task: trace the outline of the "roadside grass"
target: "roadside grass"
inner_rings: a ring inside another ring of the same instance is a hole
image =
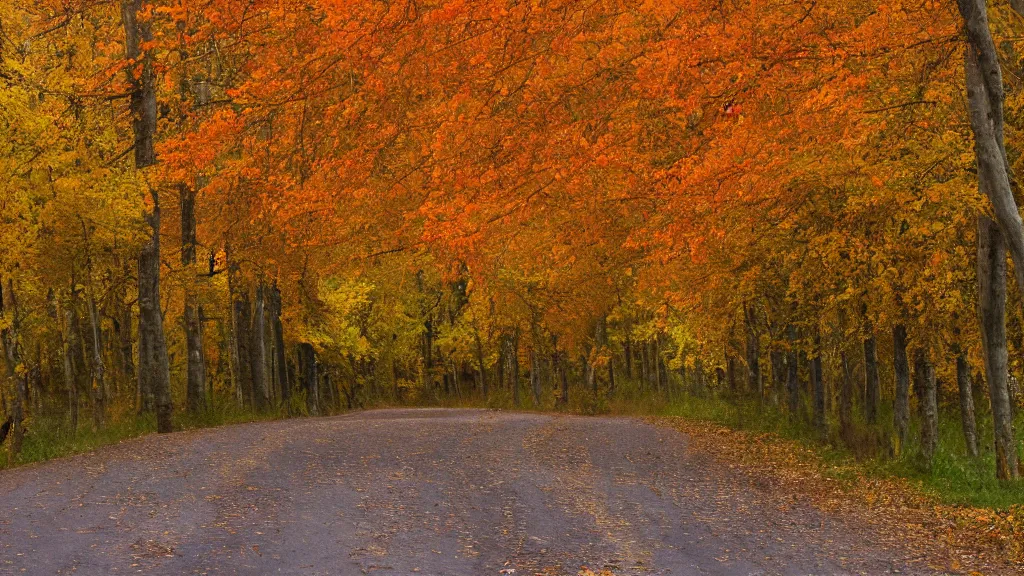
[[[814,452],[824,465],[830,478],[847,482],[861,473],[880,478],[903,478],[944,504],[972,506],[997,510],[1024,505],[1024,480],[1009,484],[995,479],[991,418],[979,412],[978,421],[980,456],[974,459],[967,454],[958,414],[949,409],[940,416],[940,442],[931,470],[925,469],[918,458],[918,429],[911,428],[909,444],[897,455],[892,445],[892,412],[884,408],[875,427],[868,427],[858,415],[854,423],[860,445],[850,447],[838,438],[838,422],[829,421],[830,437],[826,443],[809,424],[809,417],[791,418],[772,398],[762,402],[732,398],[706,390],[700,397],[677,391],[671,396],[648,393],[635,382],[622,380],[612,398],[573,386],[568,403],[558,403],[553,391],[547,388],[536,406],[530,391],[523,387],[519,408],[514,408],[511,390],[494,388],[486,402],[477,394],[468,393],[452,397],[424,394],[401,401],[383,398],[362,400],[361,408],[428,406],[552,411],[584,415],[605,414],[629,416],[673,416],[696,422],[707,422],[737,430],[793,441]],[[84,410],[77,431],[71,431],[68,418],[42,417],[26,422],[28,430],[21,453],[12,459],[9,450],[0,451],[0,469],[94,450],[100,447],[155,432],[156,421],[152,414],[139,415],[124,402],[112,406],[105,425],[96,428]],[[194,414],[180,411],[175,414],[175,429],[184,430],[282,418],[305,414],[305,398],[299,394],[293,396],[290,405],[259,413],[241,409],[232,398],[219,397],[207,410]],[[1017,430],[1024,432],[1024,414],[1017,414]]]
[[[26,433],[21,452],[13,459],[9,449],[0,449],[0,470],[17,466],[88,452],[98,448],[156,432],[156,420],[154,414],[139,414],[125,404],[114,404],[102,426],[97,426],[88,416],[88,411],[83,411],[76,430],[71,429],[70,418],[49,416],[37,417],[26,421]],[[258,413],[241,409],[233,401],[215,404],[206,410],[192,414],[185,412],[176,413],[174,421],[175,430],[189,430],[256,421],[272,420],[287,417],[288,411],[284,408]]]

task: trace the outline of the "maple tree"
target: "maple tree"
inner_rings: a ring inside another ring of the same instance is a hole
[[[959,8],[933,1],[827,0],[818,2],[562,0],[531,2],[258,0],[250,3],[176,1],[105,3],[12,2],[0,11],[0,66],[2,322],[6,368],[1,404],[11,403],[16,443],[30,417],[58,417],[77,432],[84,397],[98,428],[111,416],[156,412],[161,432],[171,430],[173,408],[199,413],[229,404],[248,410],[318,413],[381,402],[434,402],[457,398],[551,409],[600,410],[609,398],[708,396],[777,405],[824,440],[900,454],[915,450],[927,467],[937,452],[938,419],[958,410],[969,453],[983,452],[975,411],[994,415],[998,476],[1020,475],[1013,418],[1024,343],[1020,280],[1007,288],[1007,269],[1020,279],[1019,214],[1011,192],[1021,92],[1017,75],[996,81],[1000,67],[1019,66],[1020,15],[1009,5],[961,0]]]

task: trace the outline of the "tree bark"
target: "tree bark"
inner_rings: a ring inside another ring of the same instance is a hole
[[[986,375],[993,417],[997,477],[1002,480],[1011,480],[1019,477],[1018,458],[1012,425],[1010,400],[1007,382],[1008,370],[1008,356],[1006,338],[1006,249],[998,225],[985,215],[978,218],[978,243],[977,272],[979,288],[979,314]]]
[[[909,397],[910,377],[909,364],[907,355],[906,328],[898,323],[893,329],[894,367],[895,383],[894,416],[894,426],[897,438],[897,452],[902,452],[907,440],[909,421]]]
[[[849,444],[852,438],[853,428],[853,408],[854,386],[846,349],[842,349],[840,357],[842,380],[839,396],[839,411],[840,435],[844,441]]]
[[[748,386],[749,392],[757,395],[760,399],[762,396],[762,384],[760,367],[759,363],[760,347],[759,337],[756,328],[755,323],[754,312],[751,306],[744,306],[745,315],[747,338],[746,346]]]
[[[61,341],[62,362],[64,375],[64,379],[67,396],[72,436],[76,435],[78,423],[78,390],[76,377],[73,366],[72,347],[70,343],[70,328],[72,324],[71,310],[63,310],[57,299],[57,310]]]
[[[915,386],[919,391],[919,410],[921,421],[921,453],[925,467],[930,468],[933,461],[938,439],[938,424],[936,380],[933,366],[929,359],[926,351],[922,348],[918,348],[915,352]]]
[[[251,308],[248,290],[237,290],[233,304],[233,312],[235,355],[238,360],[236,377],[242,404],[251,409],[255,407],[253,379],[252,374],[253,363],[252,358],[252,345],[253,341],[252,332]]]
[[[978,457],[978,451],[976,423],[970,368],[965,354],[961,353],[957,357],[957,379],[959,394],[962,427],[967,451],[971,457]]]
[[[185,333],[187,362],[186,401],[187,409],[193,413],[205,409],[206,401],[206,370],[202,338],[202,311],[192,283],[195,271],[197,243],[196,230],[195,201],[196,191],[183,183],[179,188],[182,242],[181,260],[186,273],[183,319]]]
[[[150,238],[142,248],[139,258],[139,339],[140,343],[139,378],[145,383],[139,389],[151,389],[155,398],[158,431],[164,433],[172,431],[172,411],[169,364],[160,305],[160,203],[158,188],[151,186],[149,191],[153,205],[151,212],[145,217],[150,229]],[[143,169],[156,163],[154,144],[157,115],[155,92],[155,78],[151,51],[145,47],[153,40],[149,18],[139,18],[143,10],[143,0],[125,0],[122,4],[122,22],[125,34],[127,59],[140,65],[126,67],[131,87],[130,104],[134,137],[133,147],[136,169]]]
[[[481,390],[483,398],[486,400],[489,395],[488,380],[486,374],[486,368],[482,341],[479,333],[474,323],[474,333],[476,357]]]
[[[798,415],[800,399],[800,394],[798,376],[798,354],[796,340],[796,328],[792,325],[787,326],[787,333],[789,348],[787,352],[786,358],[788,370],[787,374],[788,408],[791,419],[795,420]]]
[[[271,289],[271,329],[274,346],[273,347],[275,376],[280,395],[280,401],[286,405],[290,399],[290,385],[287,374],[284,339],[283,335],[282,312],[282,302],[280,290],[275,282]]]
[[[519,380],[520,378],[518,357],[519,335],[518,328],[515,328],[506,340],[506,344],[507,348],[505,357],[508,364],[507,369],[510,382],[509,383],[512,389],[514,406],[519,407],[521,403]]]
[[[538,356],[534,348],[532,346],[529,351],[530,369],[530,380],[534,406],[536,408],[540,406],[540,398],[541,392]]]
[[[301,385],[306,394],[306,402],[309,415],[319,415],[319,380],[317,372],[316,359],[315,351],[312,345],[308,343],[300,343],[298,347],[299,368],[301,381]]]
[[[980,190],[989,198],[998,227],[1015,265],[1016,281],[1019,288],[1024,291],[1024,224],[1013,194],[1010,172],[1005,152],[1002,73],[995,44],[989,26],[985,0],[956,0],[964,22],[968,48],[965,54],[965,70],[970,122],[975,139],[975,152]]]
[[[825,385],[822,368],[822,357],[821,340],[820,335],[816,333],[814,337],[814,356],[810,364],[810,375],[814,397],[813,418],[813,424],[820,438],[826,438],[827,432],[825,414]]]
[[[0,319],[4,319],[8,325],[0,330],[0,343],[3,347],[6,372],[6,377],[11,383],[15,390],[15,394],[11,417],[11,442],[10,446],[11,454],[16,455],[20,453],[24,437],[24,411],[26,402],[27,372],[23,366],[19,375],[19,367],[22,363],[19,338],[20,320],[13,288],[13,281],[8,277],[6,287],[0,280]]]
[[[261,281],[256,288],[254,311],[252,320],[251,341],[251,356],[254,405],[257,410],[265,410],[269,405],[269,391],[266,378],[266,336],[265,307],[265,283]]]
[[[865,389],[864,393],[865,397],[865,417],[868,424],[876,424],[878,420],[878,413],[880,398],[880,387],[878,371],[877,350],[876,340],[874,334],[871,334],[863,340],[863,348],[865,368]]]

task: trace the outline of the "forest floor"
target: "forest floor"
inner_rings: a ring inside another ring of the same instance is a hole
[[[0,574],[429,574],[433,575],[540,574],[874,574],[1017,573],[996,542],[953,535],[972,526],[944,517],[914,491],[897,483],[850,487],[821,471],[810,456],[780,442],[682,419],[567,416],[478,410],[395,409],[358,412],[336,417],[263,422],[143,437],[81,455],[0,471]]]

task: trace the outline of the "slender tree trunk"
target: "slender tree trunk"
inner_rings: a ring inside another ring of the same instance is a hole
[[[790,324],[787,328],[787,335],[789,346],[786,357],[788,370],[787,374],[788,408],[791,419],[796,420],[799,412],[800,394],[798,375],[798,353],[796,339],[796,328]]]
[[[237,290],[233,304],[233,313],[235,329],[235,354],[238,359],[238,365],[237,380],[243,405],[250,409],[255,408],[254,391],[252,372],[253,365],[252,356],[252,345],[253,339],[251,331],[252,324],[251,315],[251,308],[248,290]]]
[[[930,469],[938,441],[938,415],[936,378],[933,366],[923,348],[918,348],[915,353],[915,386],[919,387],[919,409],[921,420],[921,452],[925,466]]]
[[[186,273],[183,319],[185,331],[187,364],[186,399],[187,408],[191,413],[203,410],[206,404],[206,368],[204,358],[202,338],[202,313],[193,284],[195,272],[197,242],[196,233],[195,198],[197,193],[190,187],[182,183],[179,187],[179,194],[181,218],[182,247],[181,260]]]
[[[517,326],[513,331],[511,336],[508,341],[509,349],[506,356],[509,366],[509,370],[510,384],[512,388],[514,406],[519,407],[521,403],[520,394],[520,371],[518,359],[519,339],[519,331]]]
[[[319,379],[317,371],[315,350],[312,345],[308,343],[299,343],[298,348],[299,368],[300,372],[301,386],[306,394],[307,411],[311,415],[319,415]]]
[[[266,378],[266,350],[265,291],[265,283],[261,281],[256,288],[256,293],[251,335],[251,355],[254,404],[257,410],[265,410],[269,405],[269,391]]]
[[[974,403],[972,391],[973,387],[971,379],[970,368],[965,354],[961,353],[957,357],[957,379],[960,403],[962,427],[968,454],[973,457],[978,457],[977,435]]]
[[[660,336],[656,336],[652,343],[653,349],[653,366],[655,374],[655,390],[660,393],[663,391],[666,383],[664,377],[664,369],[663,360],[661,355]]]
[[[609,388],[608,393],[609,397],[613,396],[615,392],[615,385],[616,387],[615,377],[614,356],[609,358],[607,368],[608,372]]]
[[[567,363],[564,354],[558,354],[558,363],[561,381],[561,403],[567,406],[569,398],[569,384]]]
[[[478,368],[478,373],[482,395],[485,400],[489,397],[488,381],[486,375],[486,367],[484,358],[484,354],[482,342],[479,332],[474,325],[474,335],[476,351],[476,357]]]
[[[538,357],[534,348],[532,346],[529,351],[530,371],[530,377],[531,389],[535,408],[540,406],[540,396],[541,392],[540,387],[540,378]]]
[[[70,426],[73,437],[77,431],[78,423],[78,390],[76,377],[73,367],[72,348],[70,344],[70,328],[72,324],[71,311],[62,309],[58,298],[57,311],[60,324],[61,347],[64,378],[70,416]]]
[[[282,318],[282,302],[280,290],[275,282],[271,289],[271,326],[273,342],[274,365],[281,403],[287,404],[290,399],[290,384],[288,380],[286,362]]]
[[[910,376],[907,352],[907,336],[905,326],[896,324],[893,329],[894,369],[895,379],[894,426],[897,437],[897,452],[902,452],[908,437],[909,415],[909,398]]]
[[[627,335],[623,343],[623,350],[625,365],[625,371],[627,378],[631,380],[635,378],[633,371],[633,362],[632,356],[633,354],[631,337],[627,334]]]
[[[853,378],[850,368],[847,355],[847,351],[843,349],[840,356],[842,380],[839,397],[839,410],[840,434],[844,441],[849,444],[852,438],[853,426],[853,403],[854,389]]]
[[[104,361],[102,355],[102,341],[99,315],[91,286],[91,273],[88,288],[88,303],[90,315],[90,320],[93,336],[93,388],[92,386],[94,423],[97,428],[103,427],[107,393]]]
[[[863,347],[865,367],[865,416],[868,424],[876,424],[878,420],[878,412],[880,397],[880,389],[875,335],[871,334],[863,340]]]
[[[1008,374],[1008,357],[1006,341],[1006,250],[998,226],[986,216],[980,216],[978,222],[978,245],[977,272],[979,287],[979,314],[985,365],[994,424],[994,440],[996,459],[996,476],[1002,480],[1016,479],[1019,475],[1018,457],[1014,435],[1007,378]]]
[[[814,397],[813,418],[813,424],[820,438],[824,439],[827,435],[825,412],[825,405],[826,401],[825,386],[822,367],[822,357],[821,340],[820,335],[816,333],[814,337],[814,357],[811,361],[810,366],[810,375]]]
[[[749,306],[744,307],[745,314],[747,338],[746,346],[748,386],[749,392],[758,396],[758,398],[762,398],[762,387],[761,374],[759,362],[760,348],[759,337],[756,328],[753,308]]]
[[[737,392],[737,382],[735,366],[735,360],[731,355],[727,355],[726,360],[726,365],[727,379],[730,392],[735,395]]]

